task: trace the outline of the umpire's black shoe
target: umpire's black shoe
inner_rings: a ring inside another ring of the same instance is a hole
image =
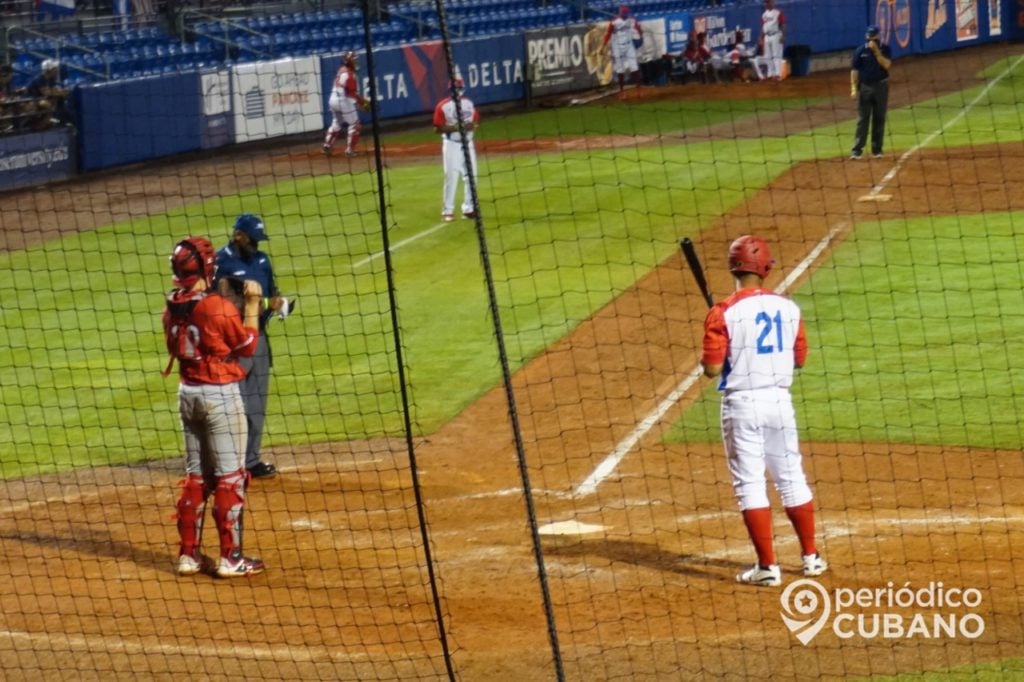
[[[261,461],[247,469],[252,478],[271,478],[277,475],[277,469],[273,464]]]

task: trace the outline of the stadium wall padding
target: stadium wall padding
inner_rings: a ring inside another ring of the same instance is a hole
[[[73,139],[73,130],[67,126],[48,130],[0,137],[0,190],[6,190],[49,183],[65,179],[73,175],[75,170]]]
[[[74,96],[78,127],[80,170],[86,171],[127,164],[199,149],[201,144],[202,105],[198,72],[192,72],[86,85],[77,88]]]

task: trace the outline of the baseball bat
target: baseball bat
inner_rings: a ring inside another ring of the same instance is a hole
[[[688,238],[683,238],[680,242],[680,246],[700,291],[704,298],[709,308],[713,307],[714,302],[709,290],[702,265],[701,264],[692,241]]]

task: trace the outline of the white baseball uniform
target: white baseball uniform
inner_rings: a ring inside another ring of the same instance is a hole
[[[783,30],[785,21],[782,11],[773,7],[762,12],[762,34],[764,41],[764,57],[767,61],[769,73],[768,77],[777,78],[781,76],[783,53]]]
[[[741,510],[769,508],[765,472],[766,467],[785,507],[797,507],[813,499],[803,469],[794,409],[789,391],[795,368],[802,366],[807,354],[807,341],[799,307],[790,299],[760,287],[747,287],[736,292],[713,307],[706,318],[702,362],[706,365],[725,364],[719,389],[724,392],[721,408],[723,442],[736,496]]]
[[[634,41],[642,38],[642,30],[635,18],[631,16],[623,17],[619,16],[610,21],[604,42],[610,43],[613,70],[615,74],[630,74],[639,70],[636,47]]]
[[[754,47],[749,47],[739,41],[732,46],[727,55],[730,63],[735,67],[742,65],[743,61],[749,62],[759,81],[763,81],[767,76],[767,66],[764,57],[758,55],[758,50]]]
[[[460,177],[463,183],[463,191],[462,214],[467,217],[472,217],[475,204],[469,177],[471,171],[475,182],[477,165],[474,141],[474,130],[480,121],[479,112],[470,99],[464,95],[460,95],[459,105],[464,123],[471,168],[466,168],[466,156],[463,149],[462,136],[458,130],[445,131],[446,128],[455,128],[458,124],[458,119],[455,100],[450,97],[445,98],[436,105],[433,118],[433,125],[442,135],[442,144],[444,179],[442,216],[450,220],[454,213],[455,198]]]
[[[336,75],[328,104],[332,115],[332,122],[325,135],[324,148],[325,152],[329,152],[335,141],[342,131],[347,131],[346,140],[346,153],[353,154],[361,132],[358,109],[366,100],[358,93],[357,75],[354,70],[347,65],[342,65]]]

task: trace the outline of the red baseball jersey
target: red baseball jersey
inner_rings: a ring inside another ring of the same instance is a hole
[[[455,101],[450,97],[442,99],[436,106],[433,117],[433,125],[440,128],[457,125],[458,120],[456,112]],[[478,123],[480,119],[480,114],[468,97],[462,96],[460,106],[465,123]],[[446,139],[460,141],[459,132],[445,133]],[[467,132],[468,139],[472,140],[474,136],[471,128]]]
[[[764,388],[788,388],[792,383],[794,368],[802,367],[806,360],[808,349],[805,330],[799,307],[789,298],[760,287],[749,287],[738,291],[713,307],[706,316],[702,360],[705,365],[725,364],[721,389],[726,390],[752,390]]]
[[[169,352],[178,358],[181,382],[187,384],[225,384],[239,381],[245,378],[246,373],[236,360],[240,357],[251,357],[256,351],[259,333],[258,329],[244,326],[241,314],[233,302],[217,294],[202,295],[187,319],[187,325],[184,330],[178,329],[170,311],[165,308],[163,319],[166,344]],[[185,301],[194,294],[185,292],[175,295],[178,301]]]

